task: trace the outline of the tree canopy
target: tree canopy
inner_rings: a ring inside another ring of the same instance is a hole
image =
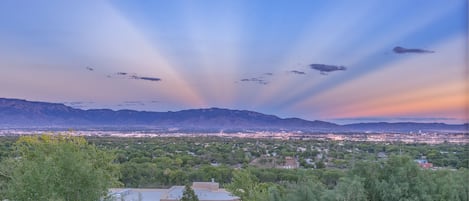
[[[0,179],[2,180],[1,184],[0,198],[18,201],[29,200],[46,200],[75,201],[84,200],[97,201],[107,194],[109,188],[118,184],[117,176],[119,171],[114,163],[114,155],[102,150],[97,149],[95,146],[88,144],[84,138],[58,135],[43,135],[41,136],[26,136],[20,137],[14,146],[16,151],[14,157],[3,160],[0,166],[0,171],[3,175]]]

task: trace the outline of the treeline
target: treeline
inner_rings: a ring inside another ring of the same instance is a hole
[[[283,161],[286,156],[295,157],[302,168],[329,168],[350,169],[355,161],[377,161],[392,155],[407,155],[414,159],[425,158],[435,166],[455,169],[464,168],[469,168],[469,146],[454,144],[413,144],[357,142],[287,140],[231,138],[208,137],[142,138],[87,137],[88,142],[102,149],[115,150],[118,164],[133,163],[131,164],[156,163],[174,164],[167,168],[191,168],[206,165],[225,165],[231,167],[239,167],[251,165],[253,160],[260,158],[258,167],[263,167],[262,162],[268,162],[274,159],[277,163]],[[17,137],[0,137],[0,159],[8,156]]]

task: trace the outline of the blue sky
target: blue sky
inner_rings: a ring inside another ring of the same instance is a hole
[[[40,1],[4,0],[0,5],[0,97],[59,102],[82,108],[103,108],[160,111],[207,107],[218,107],[253,110],[285,117],[296,117],[344,122],[383,120],[441,121],[451,123],[467,122],[468,99],[467,88],[467,1],[421,0],[380,1],[376,0],[346,1],[131,1]],[[325,73],[311,68],[309,64],[322,64],[335,67],[343,66],[347,69]],[[399,53],[392,51],[395,46],[422,51]]]

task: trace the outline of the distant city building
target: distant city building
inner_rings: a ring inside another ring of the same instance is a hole
[[[377,155],[378,158],[387,158],[387,154],[384,152],[379,152]]]
[[[299,163],[298,162],[295,158],[291,157],[287,157],[289,156],[285,157],[285,162],[283,166],[281,166],[281,168],[288,169],[294,169],[299,167]]]
[[[109,194],[112,201],[179,201],[182,197],[184,190],[184,186],[174,186],[169,189],[111,189]],[[218,182],[193,182],[192,187],[195,193],[198,197],[200,201],[240,201],[240,198],[232,195],[224,189],[220,189]]]
[[[428,169],[433,167],[433,164],[428,162],[426,159],[418,159],[414,161],[417,162],[417,163],[421,168]]]

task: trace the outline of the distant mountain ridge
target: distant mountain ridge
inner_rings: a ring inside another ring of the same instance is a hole
[[[0,98],[0,128],[99,128],[103,127],[110,128],[129,128],[136,127],[165,129],[198,130],[208,130],[212,131],[221,130],[288,130],[319,132],[350,132],[373,131],[399,131],[418,130],[467,131],[467,124],[452,125],[437,123],[366,123],[343,125],[339,125],[332,123],[318,120],[312,121],[296,118],[282,118],[272,115],[268,115],[256,112],[244,110],[235,110],[216,108],[181,110],[183,111],[153,112],[129,110],[92,109],[88,110],[77,109],[58,103],[38,102],[16,99]]]
[[[233,110],[217,108],[183,110],[175,112],[152,112],[128,110],[121,110],[115,111],[108,109],[95,109],[85,110],[73,108],[60,103],[35,102],[23,100],[0,98],[0,126],[5,127],[66,127],[87,126],[94,127],[98,126],[111,127],[122,127],[133,126],[163,128],[180,128],[203,129],[268,129],[272,128],[290,130],[288,129],[308,128],[327,129],[339,126],[332,123],[320,121],[308,121],[296,118],[289,118],[283,119],[273,115],[267,115],[256,112],[243,110]]]

